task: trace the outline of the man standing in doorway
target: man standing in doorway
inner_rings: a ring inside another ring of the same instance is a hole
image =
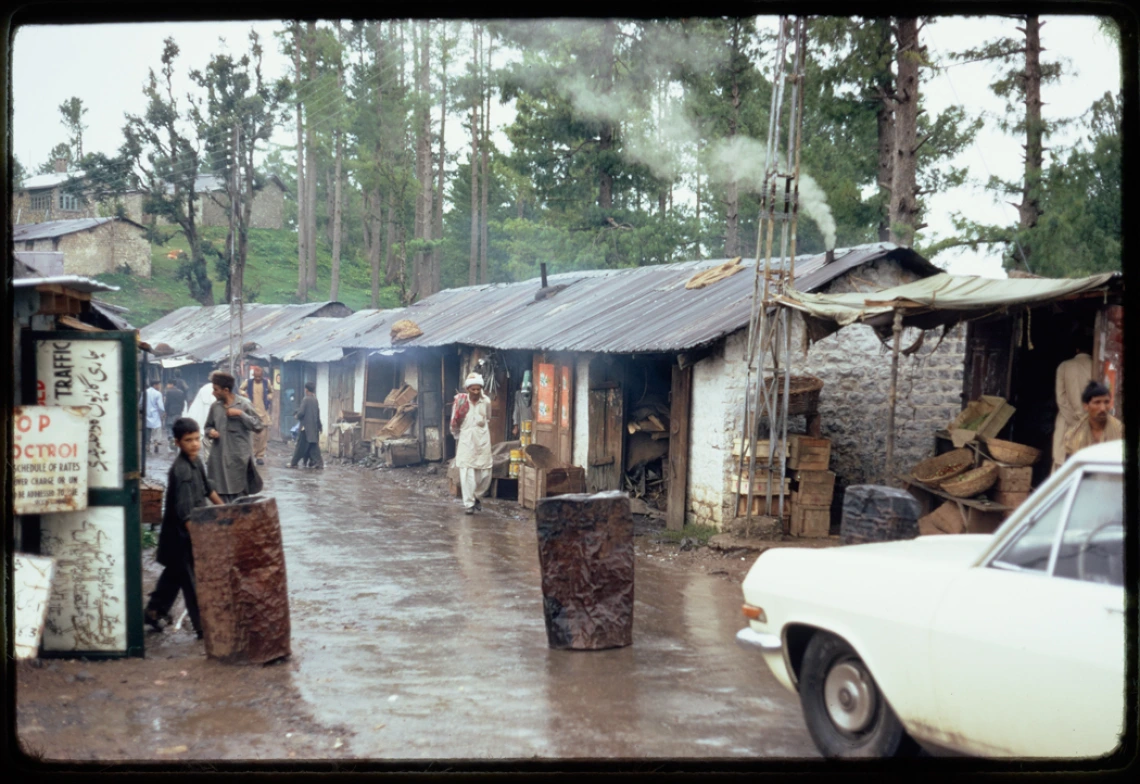
[[[307,381],[304,385],[305,393],[301,405],[295,413],[295,417],[299,422],[300,426],[295,450],[289,468],[295,468],[299,461],[304,461],[308,466],[323,470],[323,459],[320,452],[319,441],[319,436],[323,428],[320,418],[319,403],[315,396],[315,384]]]
[[[263,485],[253,460],[251,435],[262,430],[264,426],[249,400],[234,394],[235,380],[232,375],[219,371],[212,375],[214,402],[209,411],[204,428],[206,434],[213,442],[207,466],[208,479],[225,503],[231,503],[241,497],[258,493]]]
[[[1060,363],[1056,371],[1055,390],[1058,412],[1055,422],[1053,438],[1053,471],[1059,468],[1066,458],[1065,449],[1065,437],[1069,430],[1073,428],[1082,415],[1082,395],[1093,376],[1093,361],[1087,350],[1091,343],[1092,337],[1088,330],[1074,329],[1072,334],[1076,344],[1076,355]]]
[[[249,399],[265,427],[253,435],[253,453],[257,465],[263,465],[266,452],[269,430],[272,420],[271,414],[272,410],[273,393],[270,382],[263,378],[263,368],[255,364],[252,369],[252,378],[246,380],[242,391],[245,397]]]
[[[1109,414],[1112,404],[1111,393],[1105,385],[1094,380],[1089,382],[1082,394],[1081,399],[1085,413],[1065,435],[1063,457],[1066,459],[1081,449],[1094,444],[1123,439],[1123,429],[1121,421]]]
[[[156,378],[151,381],[145,393],[145,407],[146,449],[150,449],[153,443],[154,452],[158,452],[158,445],[162,439],[163,417],[165,410],[162,395],[160,391],[161,384],[160,379]]]
[[[493,465],[489,426],[491,415],[490,401],[483,394],[483,377],[477,373],[470,373],[465,382],[466,394],[457,395],[455,402],[451,424],[451,433],[458,443],[454,466],[459,470],[465,514],[471,514],[481,510],[480,497],[489,489]]]

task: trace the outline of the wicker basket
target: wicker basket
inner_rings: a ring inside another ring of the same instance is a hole
[[[935,457],[924,460],[914,467],[912,471],[912,476],[921,483],[936,487],[946,481],[954,478],[971,468],[973,464],[974,458],[972,451],[966,448],[959,448]]]
[[[804,415],[816,411],[821,391],[824,385],[824,381],[811,375],[793,376],[789,378],[789,390],[788,415]],[[783,384],[779,383],[777,389],[777,406],[782,406],[782,401],[784,390]],[[765,384],[772,383],[772,377],[765,377]]]
[[[1035,464],[1041,456],[1041,450],[1013,442],[991,438],[985,438],[985,444],[990,456],[1002,463],[1013,466],[1021,467]]]
[[[952,496],[967,498],[986,491],[995,483],[998,477],[998,465],[987,460],[982,466],[966,472],[948,482],[942,483],[941,490]]]

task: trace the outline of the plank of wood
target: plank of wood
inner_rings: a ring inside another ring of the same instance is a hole
[[[60,324],[75,330],[86,332],[104,332],[102,329],[82,322],[70,316],[64,315],[57,318]]]

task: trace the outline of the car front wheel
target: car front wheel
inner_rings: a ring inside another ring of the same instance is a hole
[[[914,745],[879,689],[867,667],[855,651],[842,639],[824,632],[816,632],[805,649],[799,680],[799,691],[806,724],[815,744],[825,757],[887,757],[903,755],[913,751]]]

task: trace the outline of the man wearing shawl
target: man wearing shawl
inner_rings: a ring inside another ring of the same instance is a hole
[[[465,381],[466,392],[456,396],[450,428],[452,436],[457,440],[455,466],[459,470],[465,514],[472,514],[481,509],[480,496],[486,493],[490,485],[493,463],[489,427],[491,416],[490,400],[483,394],[483,377],[477,373],[470,373]]]

